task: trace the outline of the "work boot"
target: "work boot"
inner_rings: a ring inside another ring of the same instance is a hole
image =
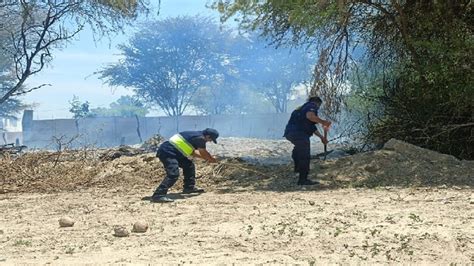
[[[317,181],[315,181],[308,179],[300,179],[297,184],[298,185],[318,185],[321,184]]]
[[[200,193],[204,193],[205,191],[204,189],[196,187],[191,187],[189,188],[184,188],[182,192],[183,194]]]
[[[150,200],[153,203],[167,203],[174,202],[174,200],[170,198],[165,195],[153,195]]]

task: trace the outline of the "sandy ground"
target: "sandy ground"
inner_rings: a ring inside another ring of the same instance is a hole
[[[247,162],[263,164],[286,164],[291,162],[291,152],[294,146],[288,140],[284,139],[269,140],[249,138],[234,138],[231,137],[219,139],[217,144],[211,143],[206,146],[210,152],[210,153],[221,157],[237,157]],[[311,154],[314,155],[323,152],[323,146],[319,140],[319,138],[313,137],[311,139]],[[329,150],[341,147],[341,145],[332,143],[328,144],[328,150]]]
[[[163,169],[153,153],[126,155],[116,158],[103,157],[95,150],[32,153],[13,158],[7,157],[0,159],[0,265],[33,264],[146,264],[151,263],[208,264],[301,264],[306,265],[344,263],[423,264],[474,263],[474,161],[464,161],[395,140],[388,141],[383,149],[332,160],[312,160],[310,178],[321,180],[321,185],[309,187],[297,186],[290,160],[291,144],[285,141],[228,138],[208,147],[213,153],[223,158],[219,164],[209,164],[197,161],[197,183],[209,192],[200,195],[186,196],[179,194],[182,178],[173,188],[172,195],[177,201],[170,204],[154,204],[142,198],[150,195],[165,175]],[[130,230],[135,221],[147,221],[151,228],[145,233],[134,233],[122,238],[113,236],[114,227],[123,226]],[[59,228],[58,220],[65,216],[71,216],[77,223],[71,228]],[[313,143],[313,154],[322,149],[317,143]]]
[[[452,263],[474,263],[474,219],[473,190],[469,188],[429,188],[405,189],[388,187],[375,189],[302,190],[289,192],[269,191],[228,191],[222,194],[218,190],[186,198],[176,194],[177,202],[169,204],[154,204],[140,199],[150,193],[148,189],[133,189],[127,192],[114,192],[109,190],[94,188],[79,192],[65,192],[49,194],[12,194],[0,195],[0,264],[37,263],[41,264],[90,263],[96,264],[115,263],[147,264],[152,262],[167,263],[227,264],[268,263],[294,263],[310,265],[317,263]],[[146,220],[151,228],[145,233],[133,233],[128,237],[121,238],[113,236],[113,227],[120,225],[131,229],[134,221]],[[71,228],[60,228],[57,220],[65,215],[72,217],[77,223]]]

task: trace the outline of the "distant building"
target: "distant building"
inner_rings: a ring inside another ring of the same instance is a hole
[[[12,132],[20,132],[22,131],[21,124],[21,120],[17,118],[0,118],[0,129],[1,131]]]
[[[0,145],[12,143],[18,145],[22,144],[22,126],[21,119],[15,118],[10,118],[0,117]]]

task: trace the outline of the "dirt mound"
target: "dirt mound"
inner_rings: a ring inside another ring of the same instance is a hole
[[[392,139],[384,145],[383,149],[371,152],[362,153],[340,159],[323,162],[320,166],[313,165],[321,169],[322,178],[338,183],[338,186],[349,184],[352,186],[365,186],[369,187],[384,186],[414,186],[451,185],[461,185],[474,186],[474,161],[467,161],[459,160],[452,156],[439,153],[400,141],[395,139]]]
[[[16,158],[4,158],[0,160],[0,193],[17,192],[49,192],[67,190],[74,190],[87,187],[104,187],[116,190],[126,190],[138,187],[153,189],[161,181],[165,174],[162,165],[153,153],[136,153],[128,148],[124,151],[117,150],[102,151],[81,151],[28,153]],[[390,140],[381,150],[348,156],[343,158],[323,161],[312,160],[311,178],[321,179],[322,185],[311,189],[349,187],[404,186],[461,185],[472,186],[474,181],[474,161],[462,161],[448,155],[441,154],[396,140]],[[301,189],[296,186],[291,164],[279,165],[252,164],[239,157],[223,158],[219,164],[209,164],[196,159],[198,184],[210,190],[232,191],[245,190],[275,190],[280,191]],[[174,189],[180,189],[181,184],[177,184]],[[120,156],[114,156],[121,151]]]

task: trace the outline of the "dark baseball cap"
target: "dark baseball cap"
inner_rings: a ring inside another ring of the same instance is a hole
[[[207,129],[203,130],[203,135],[209,135],[213,142],[217,144],[217,141],[216,140],[219,136],[219,134],[217,130],[210,128],[205,128]]]

